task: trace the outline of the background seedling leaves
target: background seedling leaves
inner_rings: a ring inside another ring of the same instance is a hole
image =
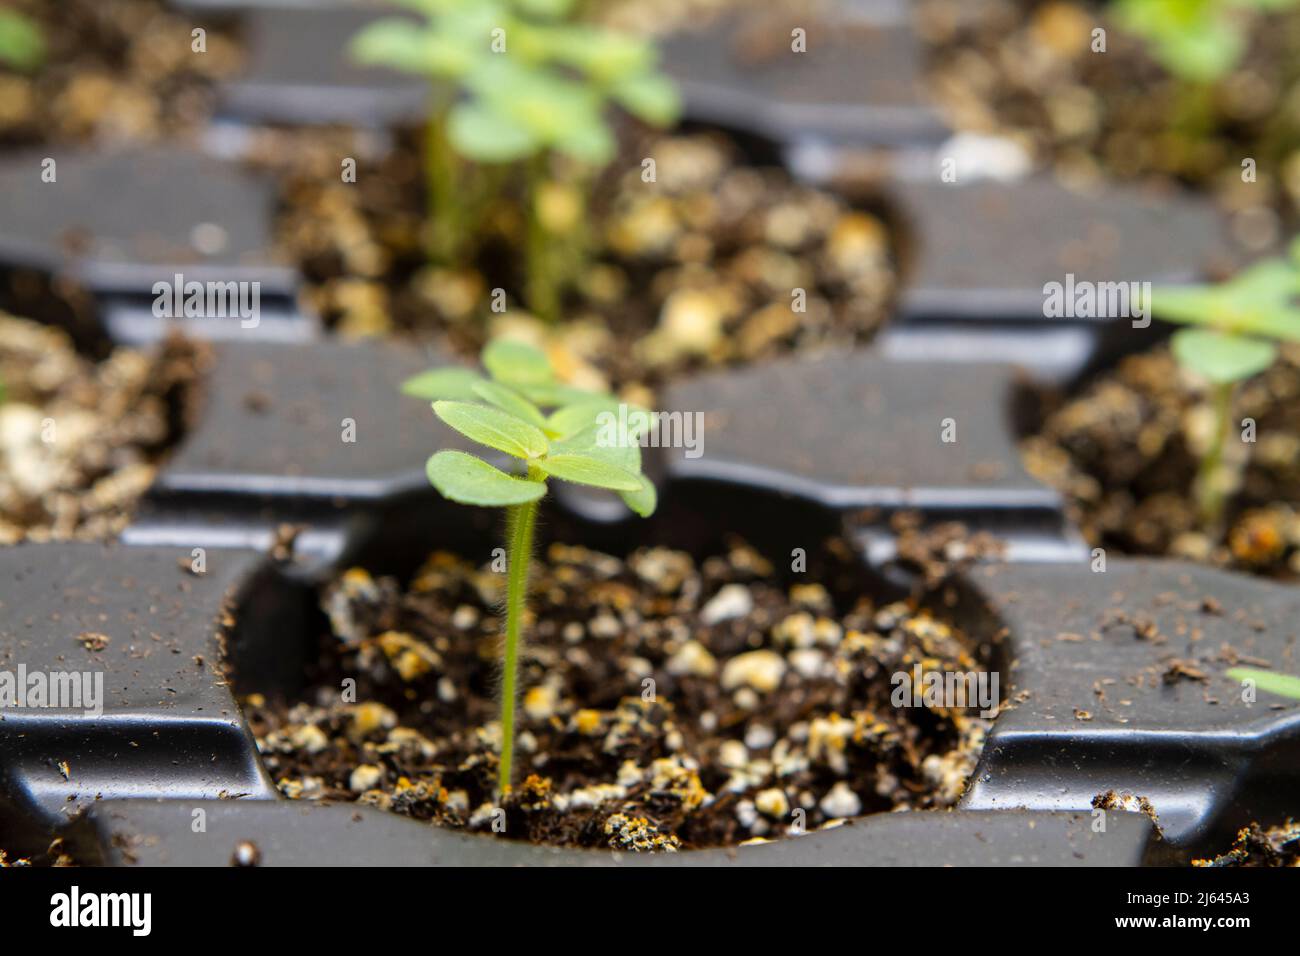
[[[1278,341],[1300,341],[1300,267],[1294,257],[1267,260],[1244,270],[1228,282],[1217,285],[1155,289],[1152,293],[1152,312],[1158,319],[1196,327],[1177,330],[1170,346],[1179,364],[1210,382],[1215,416],[1215,432],[1201,460],[1196,483],[1201,522],[1207,532],[1217,535],[1224,511],[1224,444],[1230,423],[1236,384],[1269,368],[1278,357]]]
[[[521,164],[523,176],[516,177],[509,192],[517,192],[524,224],[525,298],[530,309],[545,319],[557,320],[563,291],[582,274],[587,253],[582,239],[550,225],[537,210],[539,196],[557,183],[551,157],[560,155],[580,167],[567,175],[580,207],[588,205],[585,194],[596,172],[616,157],[617,143],[608,115],[616,105],[649,124],[671,126],[681,111],[676,87],[657,70],[658,52],[648,40],[580,21],[584,6],[570,0],[400,0],[422,20],[384,18],[369,25],[354,37],[351,55],[360,62],[429,77],[436,84],[426,138],[426,172],[430,257],[441,264],[465,265],[477,241],[471,220],[486,203],[507,195],[495,177],[480,175],[475,165]]]
[[[46,55],[45,38],[38,24],[14,10],[0,10],[0,65],[6,65],[20,71],[33,71],[44,62]]]

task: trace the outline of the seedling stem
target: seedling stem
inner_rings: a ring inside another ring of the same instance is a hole
[[[508,580],[507,584],[505,645],[503,651],[503,669],[501,718],[502,744],[497,788],[503,796],[510,792],[515,734],[515,716],[518,692],[518,669],[534,531],[538,503],[533,501],[508,508],[507,527],[508,546],[507,555]],[[530,468],[529,479],[540,480],[545,476]]]

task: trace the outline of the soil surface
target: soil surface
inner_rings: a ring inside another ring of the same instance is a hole
[[[119,347],[100,363],[78,353],[62,330],[0,314],[0,544],[24,540],[103,539],[120,533],[137,498],[150,486],[161,458],[178,438],[187,419],[187,404],[203,358],[196,346],[175,338],[147,351]]]
[[[1300,131],[1292,105],[1300,94],[1300,9],[1257,18],[1238,68],[1204,92],[1175,81],[1147,52],[1143,41],[1125,33],[1107,17],[1104,4],[1057,0],[923,0],[918,6],[918,27],[930,47],[931,89],[958,129],[1010,136],[1036,159],[1054,164],[1062,175],[1092,182],[1103,176],[1172,178],[1212,191],[1234,215],[1234,232],[1248,247],[1263,249],[1286,233],[1285,223],[1294,227],[1300,204]],[[1257,181],[1242,182],[1242,157],[1256,159]],[[1092,52],[1092,30],[1106,28],[1106,53]]]
[[[44,64],[29,74],[0,67],[0,144],[8,145],[55,142],[153,140],[183,136],[210,118],[214,99],[210,81],[233,73],[239,66],[239,48],[218,17],[185,15],[159,0],[12,0],[10,5],[42,24],[47,50]],[[206,30],[203,52],[195,52],[192,31],[198,23]]]
[[[1238,472],[1238,485],[1227,516],[1227,532],[1222,542],[1214,541],[1199,528],[1192,490],[1200,454],[1214,432],[1208,393],[1182,371],[1166,346],[1127,358],[1083,388],[1077,396],[1056,402],[1047,397],[1042,428],[1022,444],[1028,470],[1065,493],[1085,534],[1093,544],[1139,554],[1177,556],[1285,578],[1300,578],[1300,347],[1283,344],[1281,357],[1270,369],[1240,385],[1231,418],[1236,425],[1224,452]],[[1255,442],[1230,440],[1243,434],[1240,423],[1249,418],[1255,421]]]
[[[1225,853],[1212,858],[1195,860],[1192,865],[1200,867],[1295,867],[1300,866],[1300,824],[1289,821],[1282,825],[1265,828],[1256,822],[1240,830],[1232,848]]]
[[[334,632],[323,637],[310,688],[290,702],[252,693],[244,709],[268,770],[289,798],[361,801],[439,824],[561,845],[646,850],[732,845],[877,811],[950,806],[960,797],[989,725],[974,710],[892,706],[893,675],[923,661],[926,670],[980,671],[969,637],[911,602],[878,605],[836,584],[853,565],[843,560],[840,575],[779,575],[757,552],[736,540],[727,551],[697,562],[684,552],[646,547],[623,559],[573,546],[554,544],[534,567],[532,629],[522,668],[516,786],[499,813],[494,806],[499,731],[497,698],[498,603],[503,576],[448,553],[433,553],[408,585],[354,568],[328,587],[321,600]],[[341,700],[347,677],[356,681],[355,700]]]

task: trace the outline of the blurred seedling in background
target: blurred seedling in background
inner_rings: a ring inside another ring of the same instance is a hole
[[[1233,680],[1241,681],[1250,680],[1254,682],[1256,687],[1270,693],[1300,701],[1300,677],[1252,668],[1231,668],[1225,674]]]
[[[46,56],[46,46],[43,32],[37,23],[24,15],[12,10],[0,10],[0,65],[24,72],[30,72],[42,65]]]
[[[534,529],[539,503],[548,491],[547,480],[553,478],[617,492],[634,512],[647,518],[657,506],[654,485],[642,474],[639,438],[650,427],[650,412],[633,406],[620,413],[619,400],[608,394],[570,388],[558,382],[546,355],[528,346],[498,339],[487,346],[481,357],[489,378],[463,368],[438,368],[413,377],[402,385],[404,394],[432,401],[435,414],[453,429],[483,446],[512,457],[514,473],[503,471],[479,457],[457,450],[440,450],[427,461],[428,479],[441,495],[460,504],[506,508],[507,577],[500,719],[502,734],[498,784],[502,797],[509,792],[512,771],[519,661]]]
[[[1171,74],[1190,84],[1212,84],[1229,74],[1241,61],[1247,51],[1249,27],[1253,14],[1284,10],[1296,5],[1300,0],[1116,0],[1110,7],[1121,28],[1142,38],[1152,56]]]
[[[1185,155],[1186,162],[1194,162],[1196,149],[1214,132],[1218,108],[1216,86],[1236,69],[1248,51],[1250,32],[1259,15],[1294,7],[1300,0],[1115,0],[1109,8],[1119,28],[1140,38],[1149,54],[1177,81],[1167,126],[1174,138],[1166,148]]]
[[[423,22],[388,17],[368,25],[353,41],[352,54],[358,61],[430,77],[432,102],[425,145],[426,183],[432,257],[444,265],[462,265],[472,253],[473,234],[487,204],[503,190],[504,172],[516,164],[521,168],[521,200],[525,223],[524,295],[530,310],[551,322],[558,318],[563,290],[583,269],[587,243],[583,237],[590,187],[595,174],[616,156],[617,142],[606,115],[614,104],[653,126],[669,126],[678,116],[679,100],[673,84],[656,70],[657,50],[647,41],[576,21],[579,0],[396,0],[423,17]],[[555,178],[558,157],[570,162],[573,172],[568,183]]]
[[[1263,261],[1219,285],[1159,288],[1152,291],[1152,311],[1157,318],[1187,326],[1175,332],[1171,341],[1173,354],[1182,366],[1208,381],[1214,413],[1214,431],[1198,469],[1195,491],[1203,530],[1216,536],[1221,530],[1224,507],[1233,476],[1224,461],[1225,442],[1233,426],[1232,409],[1238,384],[1270,367],[1277,358],[1281,341],[1300,342],[1300,265],[1294,256]]]

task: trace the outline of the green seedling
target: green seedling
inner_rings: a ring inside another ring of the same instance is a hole
[[[423,373],[402,384],[404,394],[432,401],[435,414],[454,430],[488,449],[507,455],[514,467],[505,472],[479,457],[457,450],[440,450],[427,461],[429,482],[445,497],[460,504],[506,508],[506,591],[500,723],[502,732],[498,785],[503,796],[511,786],[519,662],[533,538],[539,504],[552,478],[617,492],[634,512],[647,518],[657,506],[654,486],[641,472],[640,436],[650,429],[651,415],[646,409],[624,405],[608,394],[575,389],[559,384],[545,355],[529,346],[499,340],[489,344],[481,356],[488,378],[464,368],[442,368]]]
[[[1225,674],[1231,679],[1239,681],[1252,680],[1259,689],[1300,702],[1300,677],[1252,668],[1231,668]]]
[[[1224,447],[1232,426],[1231,413],[1237,387],[1243,381],[1267,369],[1277,358],[1280,341],[1300,342],[1300,269],[1295,261],[1281,258],[1261,262],[1220,285],[1158,288],[1152,292],[1152,312],[1159,319],[1188,326],[1173,333],[1172,352],[1181,365],[1209,381],[1215,417],[1213,437],[1200,463],[1195,488],[1202,527],[1214,534],[1220,530],[1229,475],[1225,474]]]
[[[490,170],[522,163],[522,200],[525,213],[525,292],[529,308],[546,319],[557,319],[563,282],[581,269],[582,246],[568,241],[585,222],[583,189],[576,190],[574,203],[541,202],[550,179],[553,156],[562,156],[582,169],[584,182],[614,158],[617,143],[605,115],[614,104],[648,123],[662,127],[675,121],[680,106],[674,85],[656,69],[657,52],[649,42],[576,21],[577,0],[398,0],[423,17],[423,22],[391,18],[370,23],[354,40],[351,51],[358,61],[427,76],[433,82],[433,109],[427,126],[426,175],[434,256],[450,263],[464,260],[474,213],[499,187],[501,177]],[[547,209],[564,208],[562,215],[547,217]]]
[[[1188,83],[1211,84],[1221,79],[1234,69],[1246,52],[1247,44],[1246,25],[1251,11],[1265,12],[1282,10],[1294,6],[1298,0],[1115,0],[1111,8],[1122,29],[1142,37],[1153,57],[1173,75]]]
[[[0,64],[24,72],[30,72],[41,66],[47,56],[44,36],[39,25],[27,16],[12,10],[0,10]]]
[[[1115,0],[1111,7],[1120,28],[1140,37],[1153,58],[1177,81],[1167,113],[1167,129],[1173,136],[1166,149],[1180,163],[1194,163],[1199,146],[1219,125],[1216,86],[1237,67],[1248,50],[1249,32],[1255,14],[1294,6],[1297,0]]]

